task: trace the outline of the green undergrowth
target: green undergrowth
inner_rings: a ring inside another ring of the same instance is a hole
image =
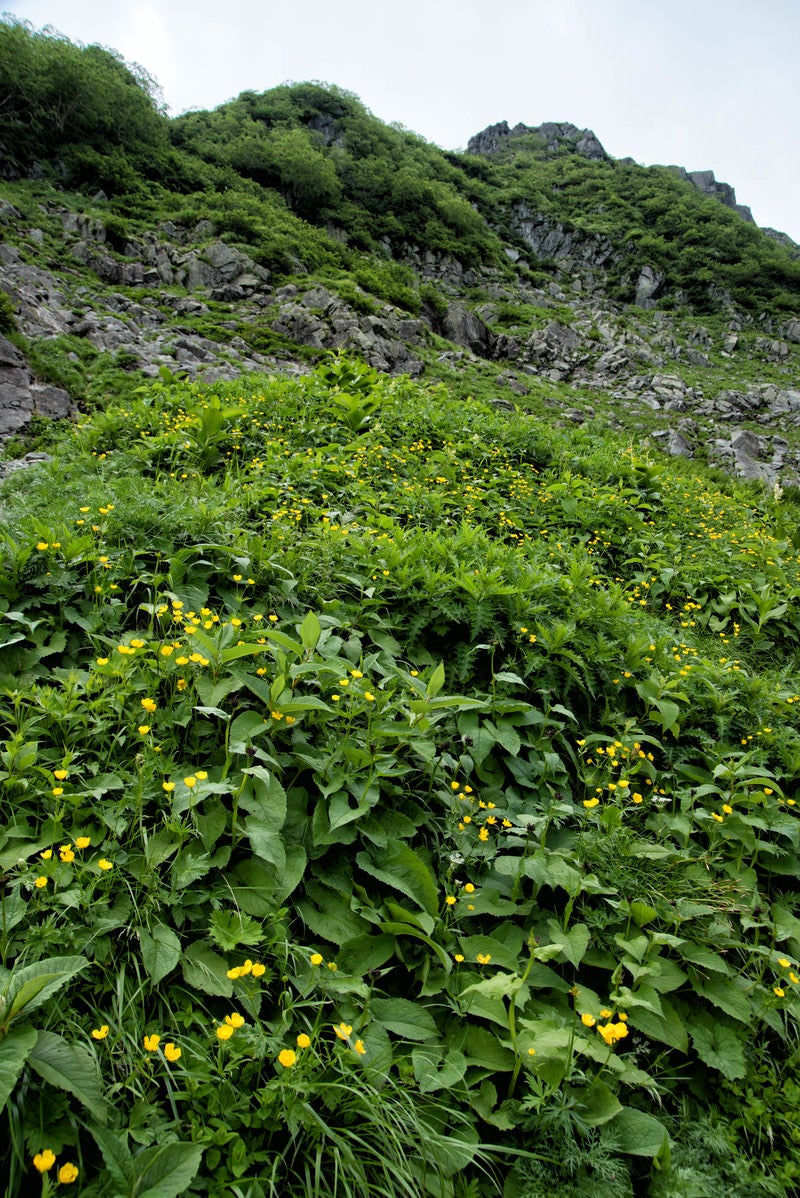
[[[0,508],[0,777],[2,784],[0,947],[0,1158],[9,1196],[60,1189],[98,1196],[432,1195],[436,1198],[593,1194],[666,1196],[791,1194],[800,1176],[797,1117],[800,950],[798,829],[800,560],[794,499],[745,490],[585,428],[566,431],[336,356],[302,379],[263,377],[212,387],[165,380],[84,418],[58,442],[54,461],[14,476]]]

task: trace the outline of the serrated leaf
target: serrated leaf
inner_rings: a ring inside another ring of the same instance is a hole
[[[12,971],[5,994],[7,1014],[5,1017],[8,1022],[24,1009],[27,1014],[41,1006],[49,997],[89,964],[88,960],[82,956],[45,958],[44,959]]]
[[[372,848],[368,853],[360,852],[355,859],[362,870],[414,900],[424,910],[434,917],[438,914],[439,896],[436,881],[430,869],[415,852],[403,843],[393,842],[385,849]]]
[[[175,1142],[146,1149],[134,1158],[137,1176],[135,1192],[136,1198],[178,1198],[185,1193],[198,1172],[202,1158],[203,1148],[199,1145],[181,1142]]]
[[[115,1133],[105,1127],[90,1124],[89,1128],[100,1150],[111,1180],[119,1194],[127,1196],[132,1192],[135,1174],[134,1161],[127,1143],[127,1133]]]
[[[11,1095],[22,1072],[30,1052],[36,1043],[37,1037],[37,1030],[28,1026],[12,1027],[0,1041],[0,1111],[2,1111]]]
[[[422,1042],[436,1039],[438,1035],[437,1027],[431,1015],[423,1006],[410,1000],[402,998],[375,998],[371,1005],[371,1011],[376,1021],[390,1032],[407,1040]]]
[[[82,1045],[69,1043],[57,1034],[47,1031],[40,1031],[35,1045],[29,1054],[28,1061],[45,1082],[73,1094],[100,1123],[107,1122],[107,1105],[103,1093],[102,1078],[95,1058],[89,1050]]]
[[[748,996],[739,985],[736,980],[718,977],[706,978],[693,978],[692,983],[694,990],[709,1002],[734,1018],[742,1022],[748,1022],[751,1017],[751,1006]]]
[[[165,924],[156,924],[151,931],[141,927],[138,932],[144,966],[154,984],[160,982],[179,962],[181,950],[180,942],[174,931]]]
[[[668,1140],[667,1130],[655,1117],[645,1112],[631,1108],[623,1108],[609,1125],[616,1134],[619,1150],[626,1154],[654,1158],[662,1152]]]
[[[746,1076],[747,1068],[743,1043],[732,1028],[720,1021],[709,1020],[701,1024],[693,1024],[691,1030],[692,1042],[695,1050],[703,1063],[719,1071],[730,1081]]]
[[[188,947],[181,962],[184,979],[189,987],[207,994],[223,997],[230,997],[233,992],[233,981],[227,977],[227,961],[202,941],[198,941]]]

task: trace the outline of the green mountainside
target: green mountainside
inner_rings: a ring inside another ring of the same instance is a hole
[[[567,124],[490,126],[455,154],[376,120],[353,95],[325,84],[292,84],[168,120],[153,81],[112,52],[0,21],[0,1066],[0,1187],[6,1198],[70,1189],[89,1198],[575,1198],[791,1197],[800,1189],[800,820],[800,486],[800,258],[790,239],[759,230],[711,174],[610,160],[594,134]]]

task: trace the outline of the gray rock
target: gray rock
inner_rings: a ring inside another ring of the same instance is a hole
[[[650,309],[655,307],[656,302],[663,289],[664,277],[649,265],[644,265],[641,270],[636,287],[635,304],[642,309]]]

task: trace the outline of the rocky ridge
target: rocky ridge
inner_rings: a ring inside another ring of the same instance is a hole
[[[545,401],[566,420],[602,419],[649,436],[665,453],[689,456],[703,451],[711,462],[768,484],[800,481],[800,391],[797,384],[800,320],[755,319],[730,308],[713,332],[655,308],[664,279],[644,260],[631,279],[636,305],[627,307],[608,299],[604,277],[619,253],[608,239],[554,222],[525,203],[515,206],[512,228],[536,256],[555,265],[552,280],[545,286],[511,282],[495,268],[466,270],[457,259],[407,246],[403,262],[439,294],[439,303],[414,315],[377,300],[354,285],[346,289],[310,277],[278,285],[243,249],[219,238],[210,220],[188,228],[168,221],[134,239],[116,243],[99,196],[89,215],[52,201],[41,205],[41,220],[32,228],[9,203],[0,203],[0,289],[9,297],[18,331],[32,342],[43,345],[65,336],[85,340],[97,354],[147,378],[167,371],[212,384],[244,373],[304,369],[297,347],[314,350],[345,348],[386,373],[435,374],[438,363],[459,371],[469,365],[493,369],[499,398],[530,405],[545,386],[559,387],[559,396]],[[0,437],[23,433],[34,416],[65,417],[75,413],[74,400],[65,390],[38,379],[18,347],[5,337],[0,340]],[[606,153],[591,132],[567,124],[509,128],[505,122],[482,132],[469,145],[484,154],[518,131],[534,132],[555,147],[566,142],[592,157]],[[280,355],[256,348],[266,332],[281,346]],[[58,269],[49,264],[43,245],[59,245]]]

